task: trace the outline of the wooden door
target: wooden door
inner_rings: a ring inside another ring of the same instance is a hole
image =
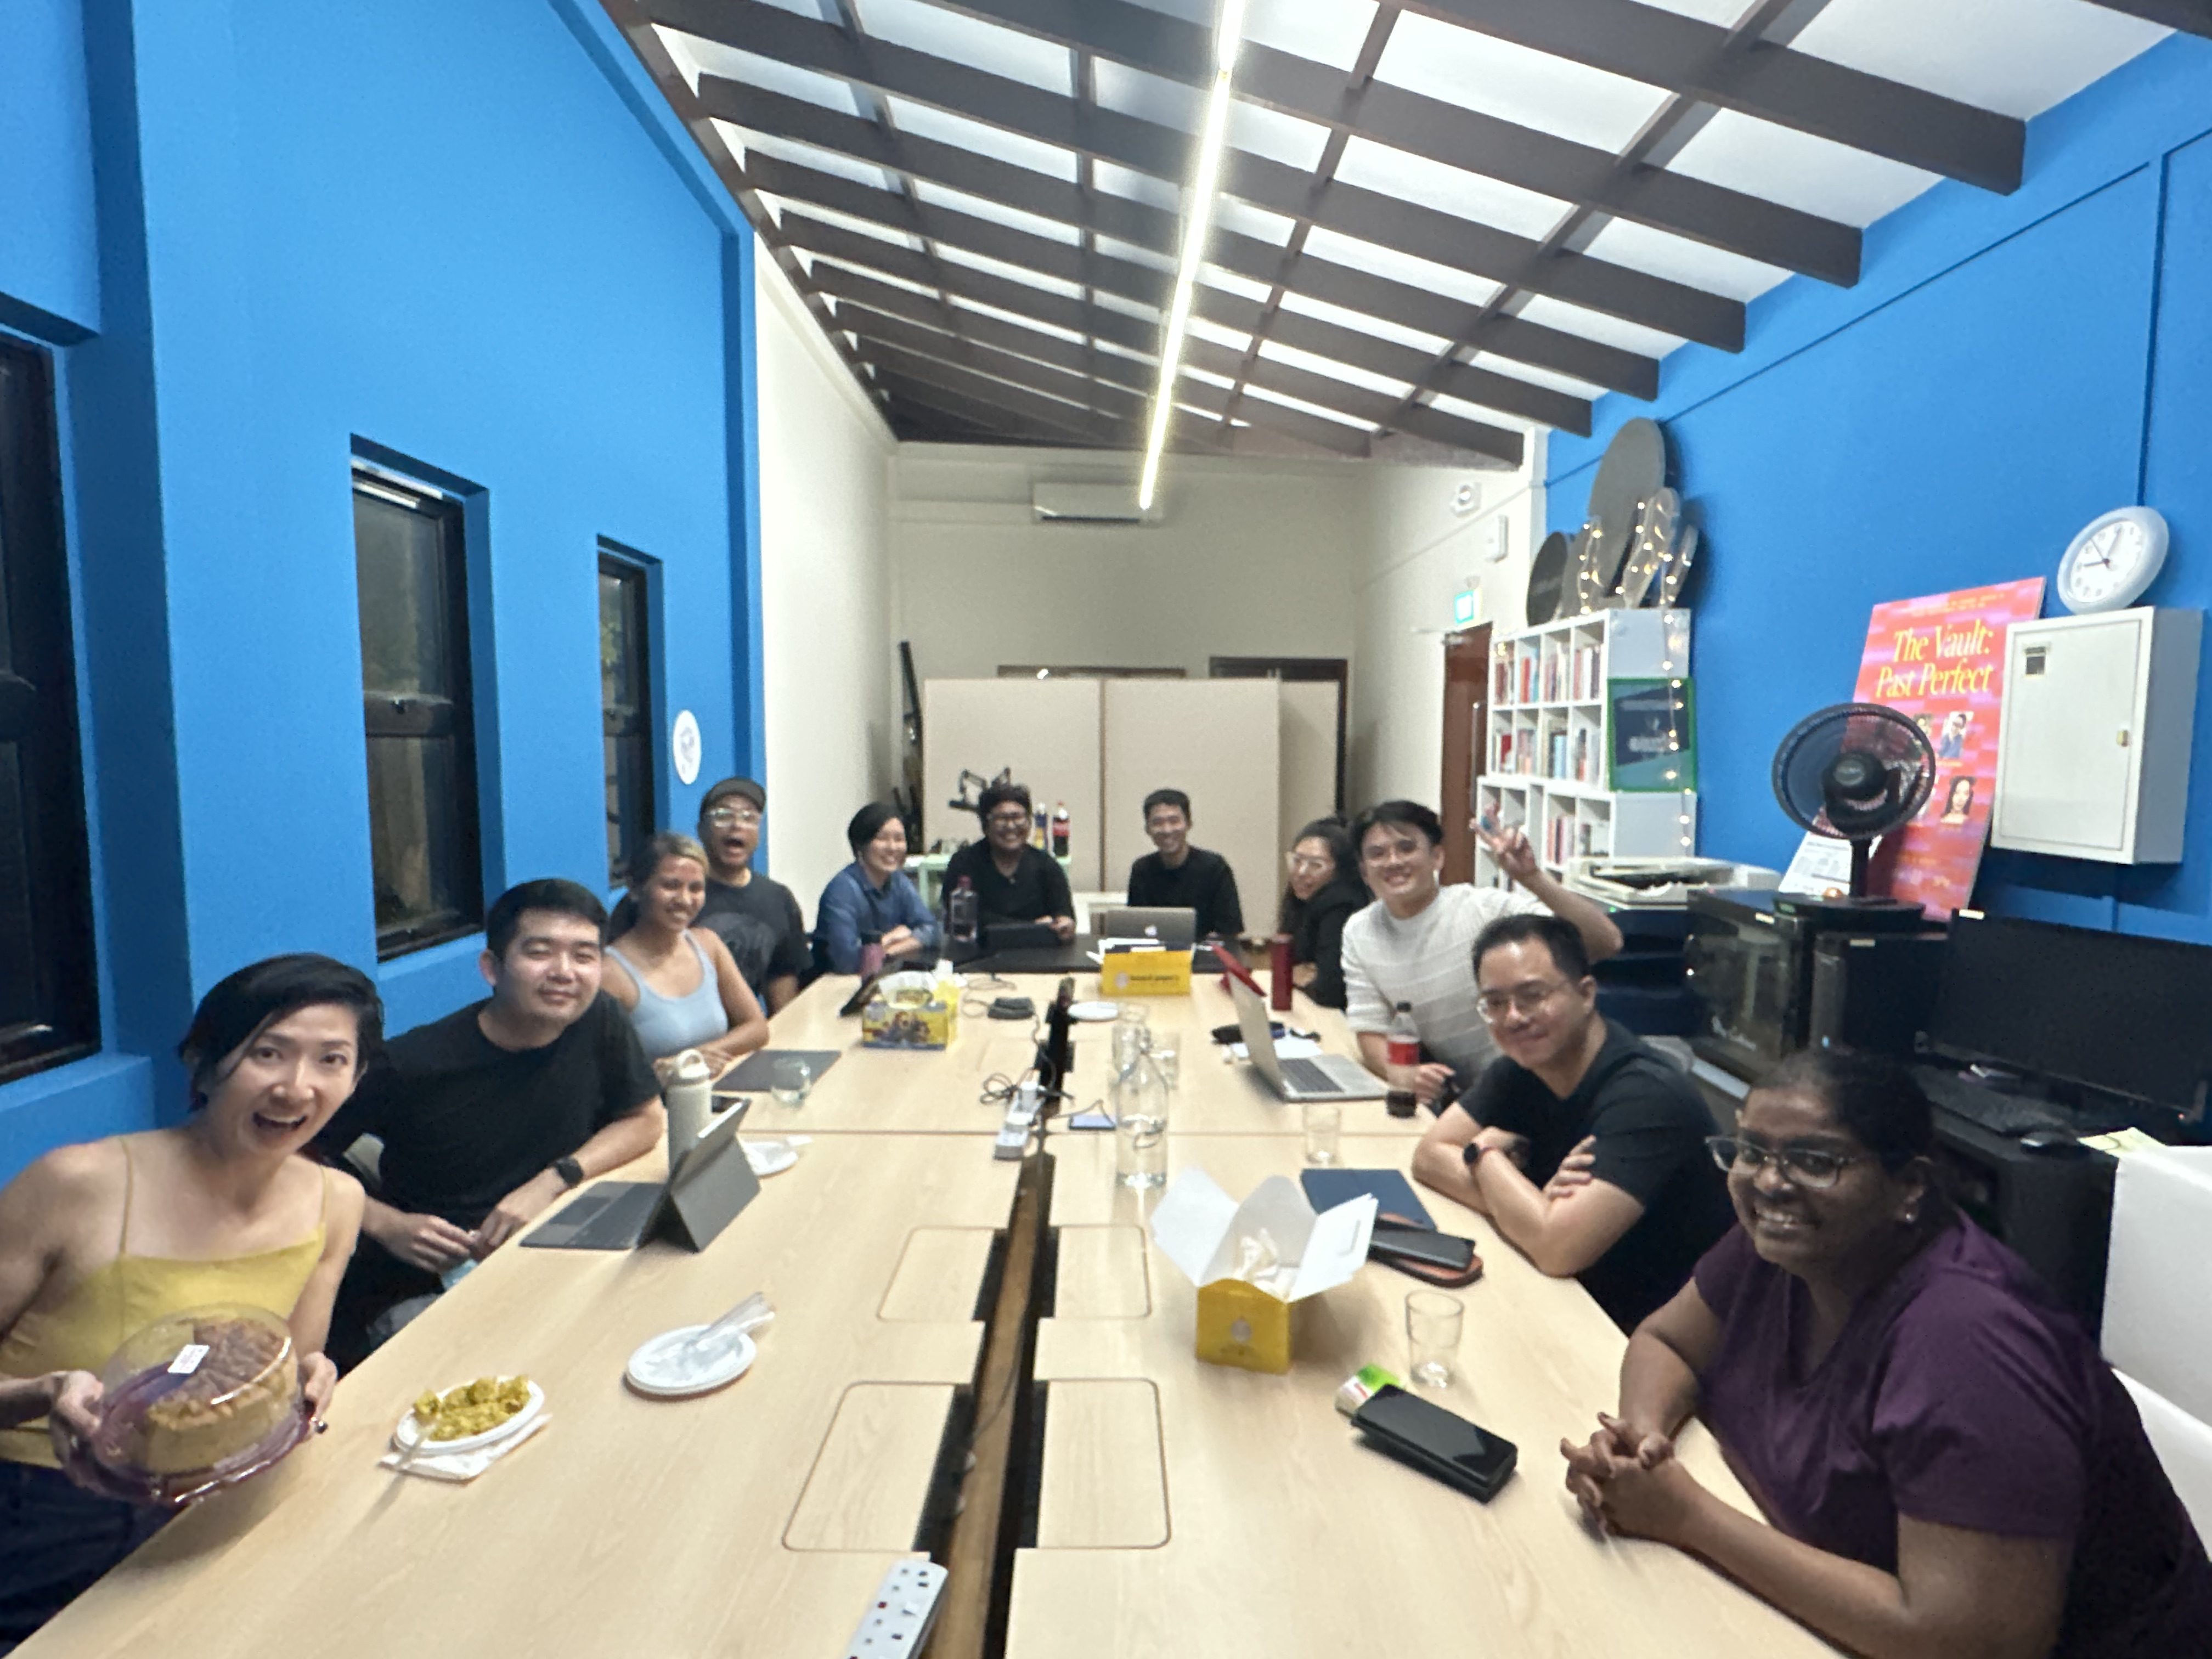
[[[1443,879],[1447,883],[1464,883],[1473,879],[1474,842],[1469,823],[1476,805],[1475,781],[1482,770],[1481,757],[1486,751],[1486,704],[1492,628],[1486,623],[1445,636],[1443,646],[1445,659],[1442,769],[1439,812],[1445,836]]]

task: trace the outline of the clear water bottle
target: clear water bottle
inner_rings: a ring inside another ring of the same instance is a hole
[[[1167,1178],[1166,1136],[1170,1094],[1164,1077],[1145,1048],[1138,1048],[1127,1068],[1119,1072],[1109,1091],[1115,1122],[1117,1181],[1124,1187],[1141,1190],[1164,1186]]]
[[[978,927],[978,898],[968,877],[962,876],[947,898],[946,908],[947,935],[954,944],[972,945],[976,941]]]
[[[1420,1036],[1408,1001],[1400,1001],[1386,1033],[1386,1061],[1389,1070],[1389,1080],[1398,1088],[1410,1088],[1420,1062]]]
[[[1121,1004],[1111,1035],[1110,1064],[1113,1074],[1117,1078],[1126,1071],[1138,1055],[1150,1048],[1151,1036],[1147,1013],[1142,1006],[1133,1002]]]

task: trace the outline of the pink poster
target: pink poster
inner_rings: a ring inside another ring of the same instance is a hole
[[[2012,623],[2039,616],[2045,580],[2038,578],[1879,605],[1873,609],[1856,689],[1856,700],[1887,705],[1913,718],[1929,736],[1936,754],[1936,784],[1923,811],[1886,846],[1878,869],[1893,862],[1890,896],[1920,902],[1936,920],[1970,902],[1991,811],[2008,629]]]

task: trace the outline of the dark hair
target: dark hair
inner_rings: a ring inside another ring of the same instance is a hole
[[[1933,1108],[1927,1096],[1905,1066],[1881,1055],[1808,1048],[1788,1057],[1755,1089],[1759,1092],[1800,1091],[1814,1097],[1828,1108],[1838,1124],[1876,1157],[1885,1170],[1894,1173],[1916,1158],[1930,1155],[1934,1146]]]
[[[1363,811],[1355,822],[1351,836],[1355,850],[1363,850],[1367,835],[1378,825],[1415,830],[1432,846],[1440,846],[1443,840],[1443,828],[1435,811],[1419,803],[1401,799],[1381,802]]]
[[[573,917],[587,922],[604,932],[608,916],[599,899],[581,884],[564,878],[547,878],[524,882],[508,889],[494,902],[485,919],[486,947],[495,957],[503,959],[517,936],[523,913],[534,910]]]
[[[1473,945],[1472,965],[1478,976],[1482,958],[1492,951],[1528,942],[1540,942],[1546,946],[1556,968],[1572,983],[1589,975],[1591,966],[1586,946],[1579,931],[1571,923],[1552,914],[1516,913],[1498,918],[1484,927]]]
[[[1159,806],[1172,806],[1181,812],[1187,823],[1194,821],[1189,797],[1182,791],[1173,788],[1160,788],[1153,791],[1146,797],[1142,805],[1142,814],[1147,823],[1153,811]]]
[[[1334,817],[1311,821],[1298,830],[1290,844],[1292,851],[1303,840],[1317,839],[1325,844],[1334,867],[1329,881],[1358,881],[1358,859],[1342,818]],[[1304,902],[1298,900],[1286,882],[1279,912],[1279,932],[1295,933],[1301,919]]]
[[[978,800],[976,810],[980,819],[987,819],[996,808],[1009,802],[1018,803],[1027,813],[1034,813],[1034,805],[1030,793],[1025,786],[1012,782],[994,783],[984,789]]]
[[[383,1006],[374,984],[362,970],[323,955],[302,952],[273,957],[235,971],[212,987],[200,1002],[176,1053],[190,1075],[193,1110],[201,1108],[222,1078],[217,1070],[224,1059],[272,1024],[306,1006],[334,1006],[351,1009],[356,1018],[356,1075],[382,1043]]]
[[[848,823],[847,832],[848,845],[856,856],[862,847],[873,841],[884,828],[900,816],[893,807],[884,802],[872,802],[859,809]]]

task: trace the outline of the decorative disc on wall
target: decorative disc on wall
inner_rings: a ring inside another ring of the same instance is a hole
[[[1610,441],[1591,489],[1587,519],[1596,527],[1593,540],[1600,598],[1616,591],[1647,501],[1665,483],[1666,459],[1663,434],[1655,421],[1640,416],[1626,423]]]
[[[1564,532],[1553,532],[1546,538],[1531,563],[1526,600],[1526,621],[1532,627],[1552,621],[1559,612],[1562,596],[1567,577],[1568,543]]]
[[[678,781],[686,786],[695,783],[700,773],[702,753],[702,741],[699,725],[692,712],[687,709],[679,712],[672,723],[671,742],[671,758]]]

